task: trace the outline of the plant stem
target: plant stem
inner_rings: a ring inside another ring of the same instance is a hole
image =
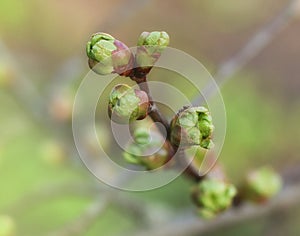
[[[170,126],[168,121],[166,118],[160,111],[153,100],[147,81],[147,77],[146,76],[139,78],[134,76],[130,78],[136,82],[141,90],[147,93],[150,103],[149,115],[154,122],[162,123],[163,127],[158,125],[157,127],[163,136],[165,136],[165,133],[164,128],[167,132],[166,142],[169,144],[170,149],[169,152],[169,160],[178,152],[180,156],[179,160],[176,164],[178,165],[176,166],[185,166],[185,162],[186,160],[185,156],[184,151],[180,149],[178,150],[178,147],[171,144],[170,139]],[[190,165],[188,165],[183,173],[189,178],[197,182],[201,181],[203,178],[203,176],[200,176],[196,170]]]
[[[141,78],[132,77],[131,79],[135,81],[138,85],[141,90],[147,93],[148,97],[150,102],[149,115],[152,119],[154,122],[158,122],[162,124],[166,130],[167,134],[167,139],[169,139],[170,133],[170,128],[168,120],[164,117],[154,102],[152,97],[150,91],[147,81],[147,77],[146,76]],[[162,129],[162,127],[158,127],[163,136],[165,135],[165,133]]]

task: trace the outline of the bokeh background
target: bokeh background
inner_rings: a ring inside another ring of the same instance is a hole
[[[45,235],[128,235],[137,230],[148,229],[177,217],[182,211],[194,211],[188,194],[192,183],[183,177],[160,189],[141,193],[131,193],[114,190],[97,181],[81,162],[72,139],[71,121],[73,100],[81,80],[89,70],[86,62],[85,45],[92,33],[100,31],[108,32],[133,47],[136,43],[137,37],[142,31],[166,30],[171,38],[171,46],[185,51],[199,60],[214,74],[220,64],[235,55],[255,32],[275,17],[288,4],[286,0],[244,1],[235,0],[219,1],[174,0],[170,1],[149,0],[129,1],[112,0],[108,1],[73,1],[1,0],[0,5],[0,185],[0,215],[6,218],[6,223],[16,228],[16,235],[26,236]],[[221,89],[226,107],[228,124],[225,144],[219,160],[225,167],[232,182],[237,183],[243,178],[245,172],[253,168],[267,164],[281,171],[299,165],[300,133],[300,82],[299,78],[300,46],[300,17],[291,20],[288,26],[245,67],[231,78]],[[209,235],[283,235],[299,235],[300,206],[277,214],[213,230]],[[99,127],[99,134],[106,135],[109,130],[105,127]],[[112,202],[105,205],[109,198]]]

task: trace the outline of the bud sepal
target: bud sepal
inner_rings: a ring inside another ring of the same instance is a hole
[[[123,154],[124,159],[129,163],[132,164],[144,166],[148,170],[152,170],[160,167],[164,165],[169,159],[169,144],[162,139],[157,132],[151,131],[147,128],[139,127],[134,132],[133,136],[134,142],[129,144],[126,149],[126,150]]]
[[[214,217],[218,214],[228,209],[232,204],[233,200],[237,193],[237,190],[234,185],[226,182],[219,179],[208,178],[200,182],[192,192],[192,196],[194,201],[197,205],[199,214],[204,218],[209,219]]]

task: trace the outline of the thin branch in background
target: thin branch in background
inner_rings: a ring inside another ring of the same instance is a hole
[[[219,87],[221,87],[229,80],[247,64],[260,53],[282,30],[286,28],[299,13],[300,5],[299,0],[291,0],[283,10],[269,23],[261,28],[236,55],[221,64],[214,78]],[[208,98],[212,96],[217,92],[215,89],[215,82],[211,82],[203,89],[201,97],[197,97],[193,102],[193,104],[200,104],[204,102],[202,97]]]
[[[26,110],[31,112],[35,119],[41,120],[46,117],[43,117],[44,111],[43,101],[42,97],[39,92],[36,88],[31,80],[27,78],[25,74],[21,72],[15,59],[8,49],[1,40],[0,42],[0,60],[5,60],[5,64],[6,63],[13,68],[13,82],[12,80],[13,91],[19,102],[20,101]]]
[[[84,213],[72,222],[65,226],[60,230],[59,231],[48,234],[48,236],[71,236],[82,235],[82,233],[86,232],[89,228],[97,219],[108,207],[110,202],[108,198],[109,197],[106,197],[100,201],[100,199],[98,199],[91,204],[85,209]]]
[[[85,208],[84,212],[77,218],[57,231],[47,234],[49,236],[66,236],[81,235],[85,232],[94,224],[98,217],[100,217],[110,205],[118,206],[122,209],[126,209],[127,212],[131,212],[135,217],[141,221],[146,222],[145,218],[146,214],[146,210],[143,204],[140,203],[134,199],[125,199],[121,196],[117,194],[114,194],[115,189],[108,187],[110,189],[106,189],[97,185],[98,191],[93,195],[97,197],[89,206]],[[121,173],[114,178],[113,185],[118,186],[124,183],[129,182],[132,177],[126,173]]]
[[[135,199],[126,199],[115,194],[114,195],[110,190],[108,194],[107,192],[100,193],[101,197],[96,198],[83,212],[80,216],[63,227],[59,230],[58,230],[46,235],[51,236],[78,236],[82,235],[87,232],[90,228],[102,214],[104,214],[107,209],[112,205],[116,207],[122,211],[122,210],[126,212],[127,217],[131,215],[134,219],[140,223],[140,225],[146,227],[148,222],[148,211],[142,202],[139,202]]]

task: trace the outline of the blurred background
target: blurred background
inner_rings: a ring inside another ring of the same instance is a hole
[[[0,4],[0,209],[0,236],[8,236],[12,234],[1,234],[1,227],[13,228],[17,235],[25,236],[46,235],[130,235],[134,232],[145,229],[150,230],[165,222],[170,222],[183,212],[194,210],[188,193],[192,183],[182,176],[165,187],[147,192],[131,193],[114,190],[96,180],[79,159],[73,140],[71,127],[72,107],[76,90],[85,74],[89,71],[85,53],[85,45],[92,33],[102,31],[110,33],[130,46],[135,46],[138,35],[143,31],[163,30],[168,32],[171,38],[170,46],[185,51],[203,63],[213,75],[221,64],[236,54],[257,31],[281,12],[288,2],[284,0],[220,1],[174,0],[170,1],[148,0],[72,1],[2,0]],[[300,136],[300,82],[299,78],[300,46],[300,18],[294,17],[282,31],[245,67],[233,76],[221,89],[227,112],[227,135],[223,150],[219,159],[227,171],[232,182],[238,183],[246,171],[265,164],[271,165],[279,171],[288,171],[290,167],[299,166]],[[212,230],[208,235],[284,235],[299,235],[300,206],[273,215]],[[106,127],[99,127],[99,134],[104,136],[109,132]]]

